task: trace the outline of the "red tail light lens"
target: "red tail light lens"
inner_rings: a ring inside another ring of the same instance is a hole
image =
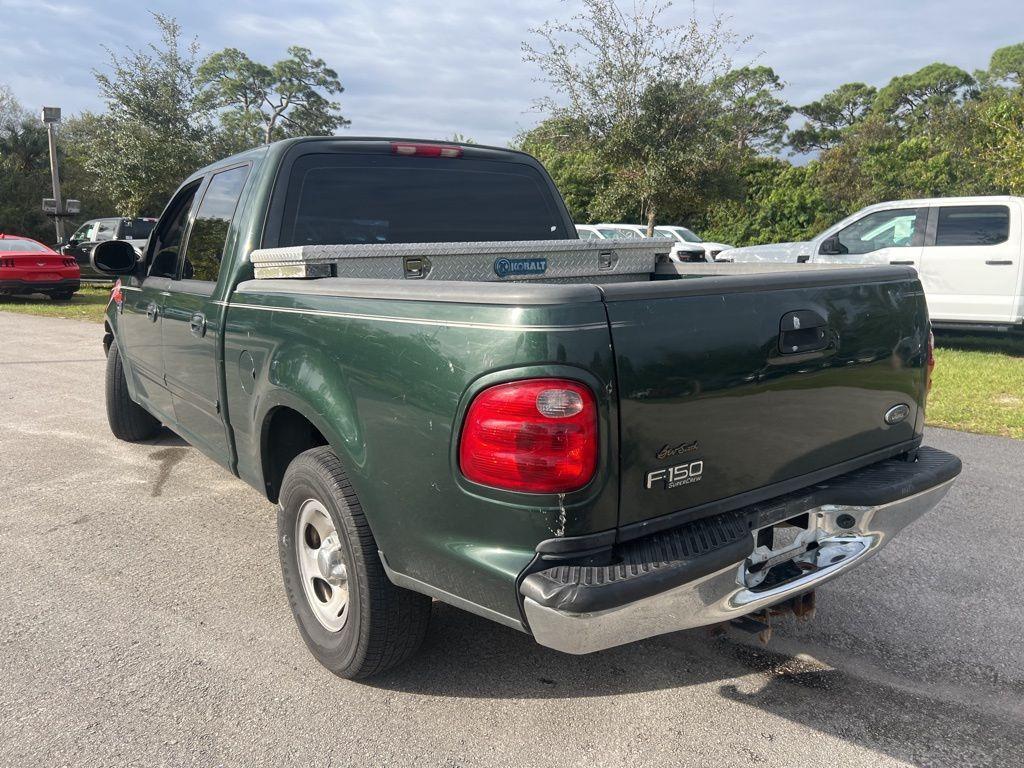
[[[935,344],[933,331],[929,330],[926,366],[926,383],[927,391],[931,390],[933,373],[936,364],[935,355]]]
[[[493,386],[479,393],[470,405],[464,424],[459,447],[459,465],[464,476],[474,482],[502,489],[532,493],[562,493],[580,489],[589,483],[596,470],[598,447],[597,409],[595,397],[588,387],[577,382],[561,379],[532,379]]]
[[[398,155],[428,157],[455,158],[461,157],[463,153],[462,146],[403,142],[391,142],[392,153]]]

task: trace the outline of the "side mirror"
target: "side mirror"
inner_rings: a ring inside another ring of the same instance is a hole
[[[136,268],[140,254],[129,242],[121,240],[109,240],[100,243],[93,248],[90,257],[91,265],[99,272],[112,275],[124,275],[133,273]]]
[[[819,254],[824,255],[842,255],[845,251],[844,247],[841,244],[837,235],[834,235],[823,240],[819,248]]]

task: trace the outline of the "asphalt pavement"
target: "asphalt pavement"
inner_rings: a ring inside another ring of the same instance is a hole
[[[910,527],[874,560],[821,589],[813,622],[779,621],[767,648],[739,633],[713,638],[704,629],[678,633],[579,658],[539,647],[527,636],[436,602],[425,649],[410,663],[366,684],[339,680],[316,664],[302,645],[285,602],[277,561],[273,505],[169,432],[146,444],[123,444],[109,435],[103,405],[104,362],[98,325],[0,312],[0,766],[213,765],[644,766],[1024,766],[1024,442],[931,429],[925,441],[963,457],[965,472],[943,503]]]

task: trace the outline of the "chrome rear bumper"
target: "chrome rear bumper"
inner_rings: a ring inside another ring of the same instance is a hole
[[[535,639],[541,644],[567,653],[584,654],[675,631],[728,621],[782,602],[813,589],[870,558],[904,528],[938,503],[947,493],[954,480],[950,479],[916,494],[878,506],[824,505],[807,511],[816,545],[801,557],[805,573],[771,588],[762,589],[756,584],[758,575],[750,557],[672,589],[605,610],[581,613],[574,613],[542,605],[528,596],[524,598],[524,612]]]

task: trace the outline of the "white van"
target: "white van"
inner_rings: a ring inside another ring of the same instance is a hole
[[[892,264],[914,266],[920,275],[934,326],[959,329],[1024,330],[1024,197],[988,196],[892,201],[870,206],[830,227],[812,240],[806,242],[744,247],[721,252],[718,261],[759,262],[769,261],[850,264]]]

